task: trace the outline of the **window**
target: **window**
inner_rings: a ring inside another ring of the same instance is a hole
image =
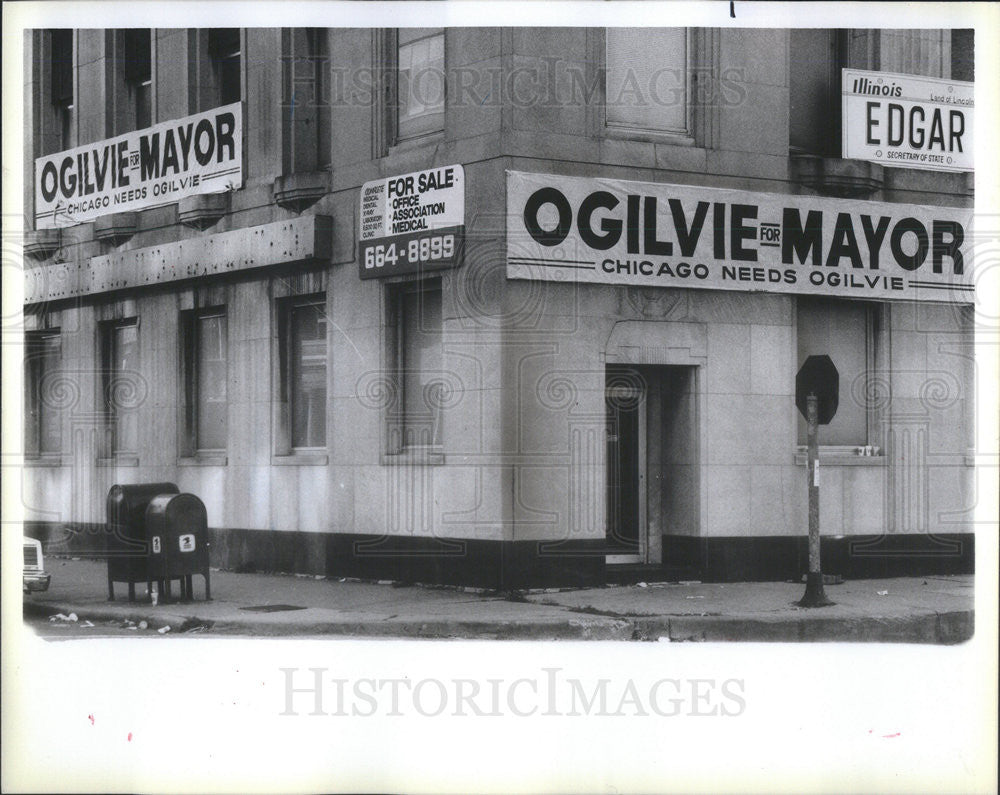
[[[118,44],[119,67],[128,99],[128,105],[119,116],[120,132],[146,128],[152,125],[152,33],[150,29],[130,29],[119,31]]]
[[[241,32],[239,28],[218,28],[209,30],[208,43],[209,55],[211,59],[215,82],[217,96],[213,98],[215,101],[203,106],[204,109],[233,103],[242,100],[242,57]]]
[[[227,317],[224,307],[183,312],[181,323],[184,392],[183,397],[185,438],[181,448],[184,454],[191,455],[201,451],[221,451],[226,449],[228,436],[227,414],[228,342]]]
[[[295,28],[284,31],[284,101],[287,147],[286,173],[300,173],[322,170],[330,165],[331,130],[330,111],[329,60],[327,30],[322,28]]]
[[[869,404],[870,393],[869,376],[875,369],[875,340],[877,336],[877,305],[845,300],[799,297],[798,302],[797,334],[798,368],[809,355],[828,354],[839,372],[839,400],[837,412],[831,423],[820,428],[819,442],[824,446],[852,446],[866,445],[870,437]],[[804,446],[807,442],[806,422],[799,413],[798,430],[798,443]]]
[[[283,426],[288,428],[287,437],[290,450],[326,448],[326,425],[328,333],[325,294],[285,299],[279,304],[280,340],[281,399],[283,411]]]
[[[839,158],[841,151],[841,67],[847,65],[848,37],[846,31],[822,29],[792,29],[789,35],[789,61],[790,65],[789,84],[789,142],[791,151]]]
[[[444,397],[442,327],[442,292],[440,279],[430,279],[426,281],[392,285],[390,295],[390,365],[397,397],[389,418],[389,453],[398,453],[408,448],[425,448],[440,447],[442,440],[442,402]]]
[[[606,33],[606,71],[605,88],[606,122],[608,128],[640,132],[663,133],[688,136],[690,132],[688,105],[688,36],[685,28],[607,28]]]
[[[956,29],[951,31],[951,79],[973,82],[974,78],[974,29]]]
[[[136,455],[138,450],[138,408],[140,400],[146,393],[145,384],[139,371],[138,320],[134,318],[103,322],[101,326],[102,392],[105,423],[105,443],[102,456],[108,458],[124,455]]]
[[[52,94],[51,98],[59,140],[59,151],[75,147],[74,112],[74,54],[73,31],[66,29],[50,30],[49,53]]]
[[[445,76],[444,71],[444,33],[442,28],[413,28],[398,30],[397,55],[397,141],[415,138],[442,130],[444,125]]]
[[[31,458],[60,453],[62,448],[58,390],[61,386],[55,381],[61,358],[61,337],[58,329],[48,329],[43,331],[27,332],[25,342],[26,347],[25,364],[25,456]]]

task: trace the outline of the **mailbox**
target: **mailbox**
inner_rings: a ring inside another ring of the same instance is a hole
[[[160,582],[165,602],[170,600],[170,582],[174,579],[181,579],[181,598],[193,598],[192,576],[199,573],[204,577],[206,600],[210,599],[209,550],[207,528],[207,513],[203,503],[196,495],[185,493],[166,493],[153,497],[149,502],[145,512],[145,522],[149,543],[149,569],[151,578]]]
[[[108,566],[108,582],[109,600],[114,601],[114,582],[124,582],[128,583],[128,596],[130,601],[135,600],[135,582],[146,582],[149,588],[152,581],[148,569],[148,548],[145,524],[145,512],[149,503],[155,496],[165,493],[178,493],[178,487],[174,483],[161,482],[147,484],[115,485],[109,490],[106,501],[106,516],[105,550]]]

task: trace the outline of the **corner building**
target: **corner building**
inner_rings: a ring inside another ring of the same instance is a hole
[[[840,77],[843,68],[971,82],[972,31],[462,28],[381,30],[323,29],[33,30],[26,39],[25,468],[26,531],[57,551],[99,552],[111,484],[170,481],[206,502],[214,566],[514,589],[677,577],[710,580],[788,579],[806,571],[806,431],[795,405],[795,375],[807,355],[828,353],[839,369],[839,410],[819,438],[824,571],[850,577],[973,571],[973,306],[963,281],[961,227],[973,204],[972,173],[887,166],[841,158]],[[461,198],[452,254],[431,240],[409,272],[373,250],[367,266],[361,251],[362,185],[401,175],[444,174],[451,167],[450,208]]]

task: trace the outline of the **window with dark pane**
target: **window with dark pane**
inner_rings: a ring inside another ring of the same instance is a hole
[[[841,116],[841,68],[847,64],[848,37],[846,30],[804,29],[792,29],[789,34],[789,145],[793,152],[839,157],[841,148],[840,120]]]
[[[38,332],[29,332],[26,337],[25,380],[25,452],[30,457],[61,452],[61,427],[59,407],[60,392],[65,386],[58,383],[58,371],[61,360],[61,338],[58,330],[47,330]]]
[[[327,346],[327,321],[324,301],[295,302],[288,313],[290,354],[291,443],[293,448],[324,447],[326,443]]]
[[[136,454],[138,450],[138,415],[139,401],[146,391],[139,367],[138,324],[136,318],[104,323],[102,353],[104,364],[102,368],[104,408],[110,440],[105,453],[115,454]]]
[[[429,279],[424,281],[394,285],[390,301],[394,316],[392,320],[394,343],[390,352],[393,357],[393,371],[397,398],[389,416],[389,453],[398,453],[407,448],[439,446],[442,442],[442,417],[446,386],[443,375],[442,291],[440,279]]]
[[[130,29],[121,32],[121,44],[120,53],[122,73],[133,105],[134,129],[143,129],[152,125],[152,31],[148,29]]]
[[[59,131],[60,149],[72,148],[75,144],[73,124],[74,104],[74,69],[75,59],[74,54],[73,31],[68,29],[54,29],[50,31],[49,42],[50,76],[52,93],[51,99]]]
[[[209,31],[209,54],[213,62],[218,90],[218,105],[224,105],[240,101],[242,97],[241,70],[241,58],[242,54],[241,33],[240,28],[217,28]]]
[[[218,450],[227,448],[227,370],[228,358],[227,321],[225,313],[220,310],[201,314],[196,319],[196,329],[197,427],[196,431],[197,449]]]

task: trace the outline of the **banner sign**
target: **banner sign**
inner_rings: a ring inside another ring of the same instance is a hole
[[[508,171],[507,176],[507,278],[514,279],[789,293],[860,298],[974,302],[974,287],[970,249],[973,210],[762,193],[601,178],[584,178]]]
[[[359,263],[360,278],[364,279],[450,268],[459,266],[465,219],[464,199],[465,195],[464,168],[455,164],[368,182],[362,186],[360,198]]]
[[[235,103],[36,159],[34,172],[35,222],[38,229],[70,226],[112,213],[139,210],[168,204],[190,195],[223,192],[243,186],[242,104]]]
[[[887,166],[956,171],[973,171],[974,131],[974,84],[970,82],[849,69],[842,69],[842,134],[844,158],[866,160]]]

